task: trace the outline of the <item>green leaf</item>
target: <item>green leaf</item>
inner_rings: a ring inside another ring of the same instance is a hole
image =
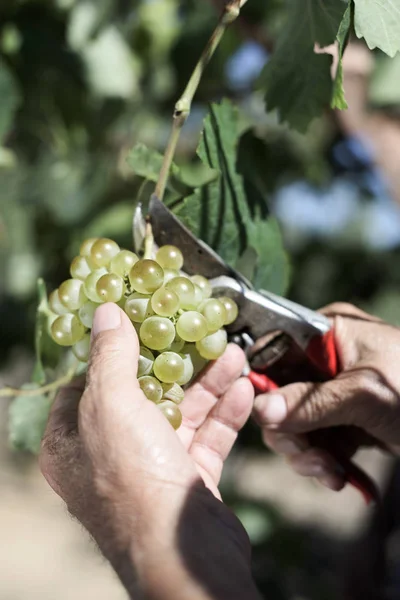
[[[339,59],[333,90],[333,95],[331,105],[333,109],[343,110],[349,108],[345,98],[345,93],[343,85],[343,56],[347,43],[350,34],[352,17],[352,9],[350,3],[346,10],[337,35],[337,39],[339,47]]]
[[[378,48],[393,58],[396,53],[400,51],[400,6],[397,0],[354,0],[355,8],[355,29],[357,37],[364,38],[367,44],[370,49]]]
[[[194,194],[183,201],[176,209],[176,214],[195,234],[206,242],[228,262],[234,264],[239,255],[243,253],[247,244],[246,224],[250,218],[250,213],[244,191],[242,177],[236,173],[236,155],[238,140],[237,124],[238,118],[236,109],[229,101],[225,100],[218,105],[213,104],[210,109],[210,113],[205,120],[204,129],[198,150],[198,154],[204,163],[211,168],[219,170],[221,174],[219,179],[207,186],[196,190]]]
[[[180,196],[188,195],[197,187],[201,187],[215,180],[218,176],[218,172],[204,164],[185,165],[184,167],[180,167],[173,163],[171,169],[169,180],[167,185],[168,189]],[[140,143],[135,146],[130,152],[127,159],[127,163],[137,175],[156,183],[162,166],[163,156],[155,150],[151,149]]]
[[[224,100],[218,105],[212,104],[209,116],[205,119],[204,130],[197,153],[206,165],[220,172],[219,179],[200,189],[196,189],[195,193],[176,206],[174,212],[195,234],[219,253],[221,257],[241,272],[258,287],[262,286],[278,294],[283,294],[287,287],[289,275],[288,262],[283,246],[278,224],[274,219],[268,218],[268,209],[265,199],[256,186],[237,172],[238,132],[238,114],[231,102]]]
[[[137,175],[154,182],[157,182],[158,176],[160,172],[163,160],[163,156],[155,150],[149,148],[140,142],[132,148],[127,158],[127,163]]]
[[[11,127],[14,115],[21,101],[21,97],[19,89],[16,82],[4,61],[0,60],[0,141],[0,146]]]
[[[311,120],[322,113],[325,108],[329,106],[332,98],[333,86],[330,72],[332,57],[326,54],[315,54],[314,47],[317,42],[322,48],[335,42],[348,3],[341,0],[320,0],[314,3],[307,0],[290,0],[286,24],[279,37],[273,54],[260,76],[260,84],[266,92],[266,105],[268,110],[277,109],[281,120],[302,131],[306,130]]]
[[[44,281],[40,278],[37,283],[38,297],[38,305],[36,314],[35,337],[35,348],[36,360],[33,371],[32,378],[32,382],[42,385],[45,383],[46,379],[42,358],[42,344],[44,335],[47,335],[47,326],[49,310],[47,296],[46,287]]]
[[[23,395],[18,396],[10,405],[8,426],[9,432],[9,442],[14,449],[30,452],[34,454],[38,454],[40,450],[40,445],[50,410],[51,402],[47,396],[38,393],[38,395],[31,396]],[[24,386],[29,389],[35,389],[34,385]]]
[[[383,55],[377,59],[375,69],[372,78],[369,91],[369,100],[372,104],[380,106],[398,106],[400,103],[400,53],[391,59]]]
[[[287,290],[289,285],[290,269],[289,258],[284,248],[279,224],[275,218],[270,217],[267,221],[262,220],[258,218],[248,224],[249,237],[251,246],[257,251],[258,258],[255,275],[252,282],[257,289],[264,289],[282,296]]]

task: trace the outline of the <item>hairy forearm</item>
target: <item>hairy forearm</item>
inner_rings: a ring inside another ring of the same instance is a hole
[[[260,600],[251,574],[249,545],[245,533],[239,527],[235,517],[217,500],[207,493],[196,493],[183,493],[169,497],[156,496],[132,525],[129,547],[125,547],[123,551],[112,551],[111,547],[101,549],[110,561],[133,600],[241,600]]]

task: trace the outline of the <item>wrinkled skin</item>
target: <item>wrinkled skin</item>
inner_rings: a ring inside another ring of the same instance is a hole
[[[255,400],[254,415],[262,429],[264,441],[272,449],[286,456],[289,462],[296,472],[304,476],[317,477],[325,486],[338,491],[346,484],[341,470],[328,453],[310,447],[308,434],[325,428],[324,436],[330,446],[339,449],[350,457],[362,446],[376,446],[398,453],[400,445],[400,370],[398,365],[400,357],[400,330],[350,305],[338,303],[327,307],[321,311],[332,320],[341,369],[340,373],[333,381],[317,384],[305,382],[286,385],[274,393],[260,395]]]

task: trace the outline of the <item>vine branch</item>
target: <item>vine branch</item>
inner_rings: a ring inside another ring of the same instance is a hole
[[[164,155],[163,161],[155,191],[155,195],[162,201],[164,196],[166,186],[171,166],[182,128],[187,119],[190,114],[192,102],[204,72],[216,50],[228,26],[236,20],[239,16],[241,7],[245,4],[247,0],[228,0],[223,9],[216,27],[208,41],[194,69],[187,85],[183,93],[175,105],[171,132]]]
[[[68,383],[73,377],[75,373],[75,367],[69,370],[65,375],[57,379],[52,382],[41,387],[29,389],[19,389],[15,388],[7,387],[0,389],[0,397],[6,397],[29,396],[33,396],[32,397],[50,392],[57,389],[63,385]]]

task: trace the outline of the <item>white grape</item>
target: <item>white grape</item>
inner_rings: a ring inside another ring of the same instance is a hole
[[[138,292],[135,292],[127,298],[124,306],[124,310],[130,319],[134,322],[138,323],[142,323],[149,314],[147,313],[149,312],[151,296],[149,295],[142,294]]]
[[[153,368],[153,364],[155,359],[153,353],[147,348],[143,346],[140,346],[140,353],[138,361],[138,367],[137,376],[138,378],[143,376],[148,375],[152,372]]]
[[[78,314],[79,318],[82,323],[86,328],[91,329],[93,324],[93,321],[95,310],[100,305],[91,301],[86,301],[79,310]]]
[[[195,311],[189,311],[182,314],[177,321],[176,327],[178,335],[184,340],[190,342],[196,342],[205,336],[208,332],[207,321],[203,315]]]
[[[161,400],[169,400],[175,403],[175,404],[179,404],[183,401],[184,397],[184,391],[180,385],[176,383],[162,383],[163,395]]]
[[[90,334],[88,333],[83,336],[82,339],[75,343],[72,347],[72,351],[77,358],[82,362],[87,362],[89,358],[90,348]]]
[[[162,382],[169,383],[173,383],[179,380],[184,375],[184,362],[179,354],[167,351],[162,353],[155,359],[153,367],[155,376]]]
[[[149,376],[138,377],[138,381],[141,388],[147,399],[155,403],[159,402],[162,398],[163,390],[161,384],[155,377]]]
[[[205,337],[197,342],[196,343],[196,348],[200,355],[204,358],[208,360],[215,360],[221,356],[224,352],[226,348],[227,344],[227,334],[225,330],[221,329],[220,330]]]
[[[179,428],[182,422],[182,415],[177,405],[173,401],[165,400],[156,405],[164,415],[175,430]]]
[[[82,280],[77,279],[68,279],[61,284],[58,290],[58,295],[61,302],[69,311],[74,311],[79,309],[87,300]]]
[[[146,319],[142,324],[140,328],[140,338],[145,346],[153,350],[163,350],[171,344],[175,337],[175,327],[169,319],[163,317],[153,316]]]

